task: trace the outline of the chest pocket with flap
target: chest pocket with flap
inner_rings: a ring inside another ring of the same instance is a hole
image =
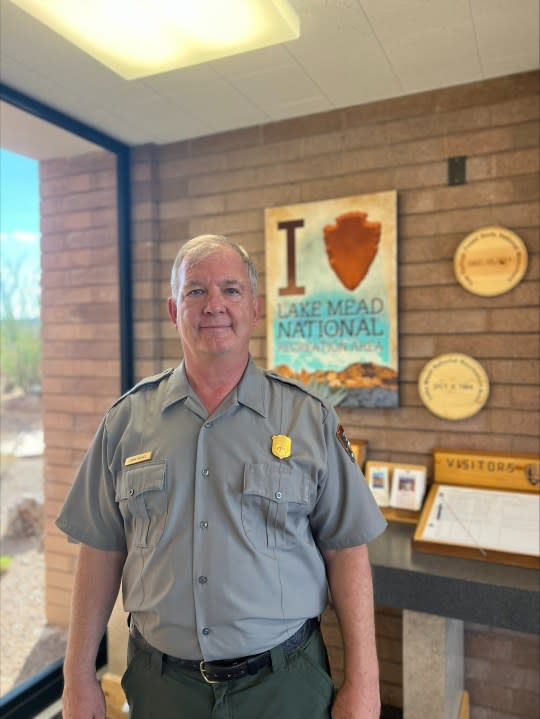
[[[270,463],[264,464],[245,464],[241,512],[243,529],[251,543],[256,549],[267,550],[291,547],[298,543],[309,531],[308,517],[310,510],[310,477],[298,468],[292,468],[282,464]]]
[[[124,521],[128,546],[133,542],[135,546],[145,548],[155,547],[161,538],[165,525],[167,513],[166,472],[166,461],[145,462],[131,467],[124,468],[118,477],[115,498],[119,505]]]

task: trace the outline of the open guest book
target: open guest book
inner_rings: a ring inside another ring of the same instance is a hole
[[[434,479],[424,506],[413,540],[413,547],[418,550],[527,567],[540,567],[540,459],[539,455],[490,453],[475,451],[434,449],[433,454]]]

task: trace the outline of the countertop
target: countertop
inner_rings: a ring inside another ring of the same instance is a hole
[[[424,553],[412,549],[412,542],[415,526],[390,522],[386,531],[369,545],[369,553],[373,572],[375,599],[376,604],[422,612],[523,632],[539,634],[540,630],[540,573],[534,569],[526,569],[479,560],[471,560]]]

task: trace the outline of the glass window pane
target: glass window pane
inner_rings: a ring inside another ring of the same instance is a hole
[[[116,171],[116,155],[0,101],[2,129],[0,159],[1,292],[0,297],[0,534],[1,539],[0,616],[0,693],[1,697],[64,657],[72,582],[78,548],[54,527],[54,521],[85,451],[107,406],[119,394],[120,374],[118,315]]]

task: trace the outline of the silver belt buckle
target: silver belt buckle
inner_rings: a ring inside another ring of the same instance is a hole
[[[215,680],[211,680],[205,675],[206,670],[205,666],[206,664],[205,660],[201,660],[199,667],[201,675],[207,684],[212,685],[218,684],[222,682]]]

